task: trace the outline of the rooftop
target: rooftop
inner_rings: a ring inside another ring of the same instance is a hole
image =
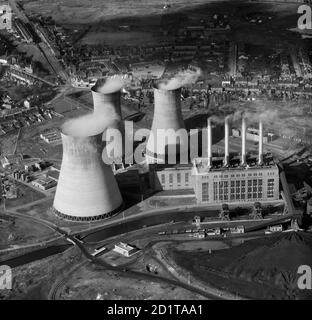
[[[259,165],[257,157],[251,156],[246,159],[247,166],[241,166],[241,157],[234,157],[230,159],[230,165],[226,167],[223,164],[223,158],[213,158],[212,165],[209,169],[208,164],[208,158],[195,158],[193,161],[193,168],[196,169],[197,173],[200,174],[213,171],[223,171],[252,170],[263,169],[278,168],[274,161],[272,157],[264,157],[262,165]]]
[[[190,163],[188,164],[153,164],[149,165],[152,166],[155,171],[172,170],[184,170],[189,168],[190,169],[192,168],[192,164]]]
[[[117,246],[128,251],[135,249],[131,246],[125,243],[121,242],[115,245],[116,246]]]

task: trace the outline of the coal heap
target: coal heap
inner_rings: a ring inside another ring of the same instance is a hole
[[[275,298],[287,299],[306,298],[312,298],[312,294],[311,290],[300,290],[297,285],[299,274],[297,273],[299,265],[308,265],[312,267],[312,234],[301,232],[286,232],[278,236],[249,241],[237,247],[221,252],[213,258],[209,259],[209,265],[219,270],[221,269],[224,274],[231,275],[230,278],[256,285],[261,285],[266,288],[267,293],[259,292],[261,298],[268,297],[269,288],[274,289],[274,294]],[[281,292],[276,296],[276,291]]]

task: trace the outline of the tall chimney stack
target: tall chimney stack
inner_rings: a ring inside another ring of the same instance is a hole
[[[208,128],[207,126],[208,136],[208,167],[211,167],[212,165],[212,131],[211,118],[208,118],[207,124]]]
[[[241,131],[242,141],[242,152],[241,165],[244,166],[246,165],[246,120],[244,116],[242,119],[242,127]]]
[[[258,164],[261,165],[263,164],[263,124],[261,119],[259,122],[259,155]]]
[[[225,120],[225,149],[224,162],[224,166],[228,166],[229,164],[229,117],[226,117]]]

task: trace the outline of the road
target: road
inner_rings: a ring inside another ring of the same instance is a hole
[[[47,45],[46,41],[43,41],[42,38],[38,32],[37,29],[29,19],[22,9],[17,4],[16,0],[9,0],[9,3],[13,11],[17,16],[20,20],[22,20],[25,24],[29,24],[41,40],[42,41],[38,45],[39,50],[41,51],[49,64],[56,74],[57,75],[67,82],[69,81],[69,76],[51,50],[49,45]]]
[[[44,41],[38,44],[38,46],[39,48],[55,73],[67,82],[68,80],[69,82],[69,77],[67,73],[63,68],[60,63],[55,56],[51,50]]]
[[[159,275],[149,274],[142,272],[130,270],[125,271],[123,266],[116,267],[109,265],[98,258],[92,256],[83,243],[71,235],[69,235],[63,230],[59,228],[52,223],[43,221],[37,218],[28,217],[34,221],[39,222],[51,228],[60,234],[69,239],[81,250],[82,254],[86,257],[88,261],[94,264],[101,266],[104,270],[108,270],[116,272],[124,276],[133,278],[162,283],[167,283],[173,285],[178,286],[193,292],[200,294],[208,299],[218,299],[221,297],[203,291],[190,285],[186,283],[180,283],[179,281],[165,278]],[[63,286],[68,278],[70,274],[59,283],[56,283],[53,287],[50,296],[53,300],[57,296],[58,292]],[[119,237],[126,232],[128,231],[123,228],[120,228],[120,225],[117,225]],[[153,241],[146,246],[144,250],[150,249],[149,248],[158,241]],[[148,228],[141,229],[141,227],[138,228],[144,232],[148,231]],[[172,218],[164,216],[167,220]],[[106,238],[110,237],[106,233]],[[16,214],[12,215],[21,216]],[[183,217],[187,217],[188,220],[188,215]],[[138,222],[136,223],[140,222],[140,218]],[[159,224],[159,218],[158,221]]]
[[[92,256],[82,243],[73,236],[69,235],[63,230],[59,228],[52,223],[39,220],[41,219],[29,217],[32,220],[43,224],[46,226],[48,226],[60,234],[74,242],[81,251],[83,255],[87,258],[87,260],[102,267],[106,270],[117,272],[127,276],[128,277],[132,277],[137,279],[141,279],[150,281],[166,283],[184,288],[191,291],[202,295],[209,299],[215,299],[220,298],[213,295],[211,295],[199,289],[193,287],[187,284],[180,283],[179,281],[174,280],[165,278],[161,276],[135,271],[126,271],[121,267],[117,267],[111,266],[102,261],[97,258]],[[60,284],[56,284],[53,288],[54,292],[50,295],[52,298],[56,296],[57,292],[62,286],[65,281]],[[123,229],[119,229],[121,234],[123,233]],[[21,216],[18,214],[11,214],[17,216]],[[48,248],[45,249],[48,250]]]
[[[144,280],[161,283],[165,283],[183,288],[187,290],[201,295],[209,299],[220,299],[218,295],[211,294],[192,286],[173,279],[166,278],[159,275],[151,274],[146,273],[132,270],[125,270],[123,266],[112,266],[97,258],[92,256],[78,240],[73,237],[70,238],[78,245],[85,257],[94,264],[100,266],[105,270],[113,271],[123,276],[130,277],[135,279]],[[54,285],[50,291],[49,296],[51,299],[55,299],[59,295],[58,293],[66,283],[68,276],[78,269],[74,268],[69,273],[66,277]]]
[[[42,78],[35,75],[22,70],[17,68],[12,65],[10,65],[10,70],[18,74],[19,73],[30,78],[34,79],[34,80],[42,82],[50,86],[55,87],[56,85],[56,84]]]

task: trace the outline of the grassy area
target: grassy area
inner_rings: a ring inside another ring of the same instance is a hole
[[[75,272],[71,278],[67,283],[61,295],[61,299],[73,299],[94,300],[99,295],[106,300],[151,300],[182,299],[189,300],[193,299],[196,300],[203,299],[203,297],[199,295],[191,293],[181,288],[163,283],[152,282],[135,278],[128,278],[109,271],[93,270],[98,267],[93,268],[88,265]]]
[[[5,203],[6,207],[8,210],[13,208],[19,206],[30,203],[31,202],[42,199],[46,196],[45,195],[38,191],[34,190],[34,189],[16,181],[16,185],[18,189],[18,198],[14,199],[6,199]]]
[[[39,242],[43,240],[47,240],[56,234],[50,229],[46,227],[39,224],[22,219],[18,218],[12,217],[12,223],[8,224],[2,223],[0,225],[0,249],[6,249],[14,245],[26,245],[33,244]]]

